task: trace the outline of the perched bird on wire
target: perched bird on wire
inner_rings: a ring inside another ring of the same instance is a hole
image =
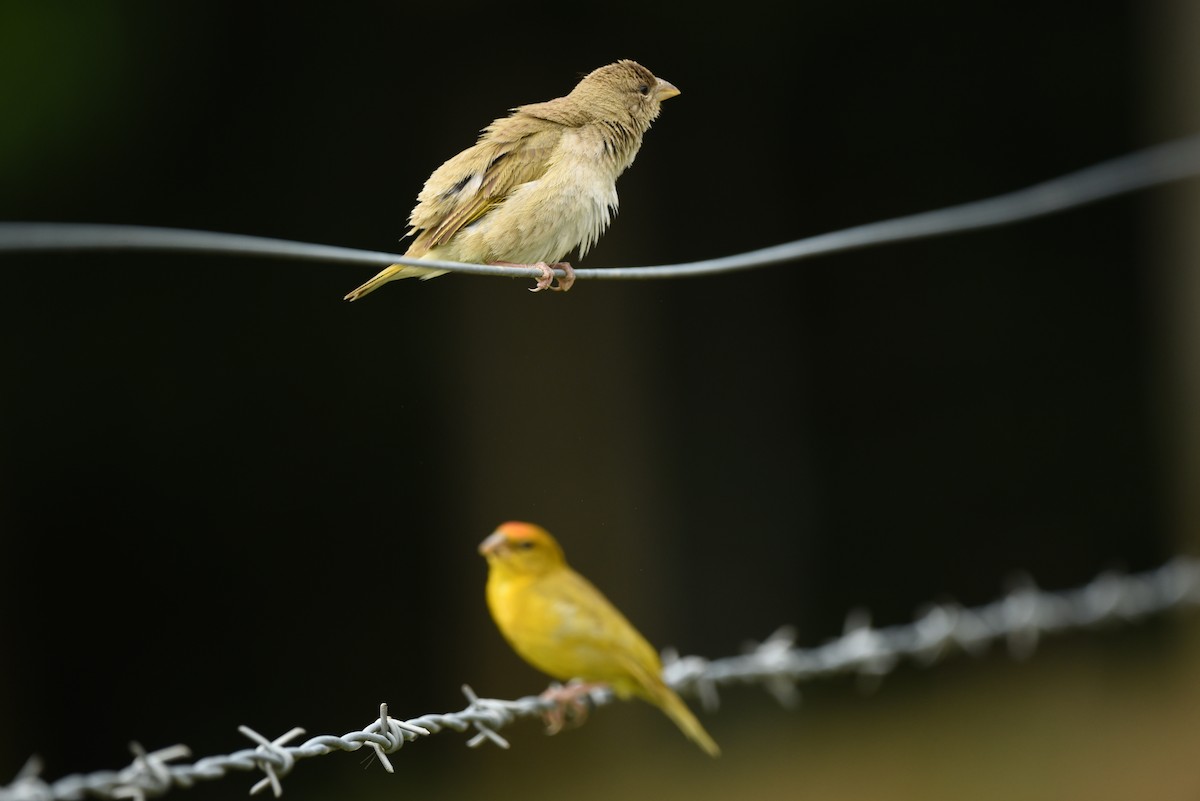
[[[681,699],[663,680],[659,655],[625,617],[591,583],[568,566],[561,547],[545,529],[527,522],[506,522],[478,546],[490,567],[485,592],[490,612],[501,633],[519,655],[537,669],[561,681],[581,680],[583,684],[570,684],[560,690],[547,692],[547,696],[563,704],[599,686],[608,686],[621,698],[636,696],[660,708],[690,738],[712,757],[720,754],[719,748]]]
[[[680,93],[676,87],[632,60],[623,60],[597,69],[583,78],[568,95],[546,102],[523,105],[485,127],[475,144],[442,164],[426,182],[411,213],[409,235],[416,235],[405,256],[472,263],[538,267],[543,272],[534,290],[568,291],[575,278],[572,267],[561,259],[576,248],[582,258],[606,228],[618,207],[615,180],[631,165],[653,120],[659,116],[662,101]],[[447,271],[394,264],[344,297],[354,301],[392,280],[414,277],[430,279]],[[566,275],[555,285],[554,268],[562,269]]]

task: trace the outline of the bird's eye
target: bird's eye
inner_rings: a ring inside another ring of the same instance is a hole
[[[525,540],[527,541],[521,541],[517,543],[517,547],[524,550],[529,550],[534,547],[534,543],[531,541]]]
[[[644,96],[649,95],[649,85],[642,83],[638,88],[639,93]]]

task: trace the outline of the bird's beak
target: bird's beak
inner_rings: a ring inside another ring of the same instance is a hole
[[[659,77],[657,80],[657,90],[656,94],[657,98],[660,102],[664,100],[681,94],[680,90],[668,81]]]
[[[478,550],[480,554],[486,557],[494,553],[503,546],[506,540],[501,533],[495,532],[489,536],[479,545]]]

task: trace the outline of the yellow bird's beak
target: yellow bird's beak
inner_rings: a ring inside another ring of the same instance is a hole
[[[657,90],[656,94],[657,98],[660,102],[664,100],[681,94],[680,90],[667,80],[658,77],[657,82]]]
[[[504,535],[499,532],[495,532],[489,536],[481,543],[478,548],[479,553],[485,557],[494,553],[502,547],[506,541]]]

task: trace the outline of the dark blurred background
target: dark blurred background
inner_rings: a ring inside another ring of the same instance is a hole
[[[337,735],[366,726],[383,700],[398,717],[462,709],[461,683],[494,698],[537,693],[547,682],[508,651],[486,614],[478,542],[504,519],[541,522],[656,645],[717,658],[790,623],[806,646],[837,636],[850,609],[867,608],[878,625],[906,622],[927,600],[992,601],[1018,572],[1051,589],[1083,584],[1105,568],[1144,570],[1196,547],[1198,436],[1196,188],[1193,181],[1006,228],[854,252],[722,277],[656,282],[581,281],[569,295],[529,294],[530,282],[463,276],[391,284],[357,304],[340,300],[374,269],[284,260],[136,253],[2,255],[0,439],[0,785],[36,752],[50,777],[126,765],[131,739],[151,749],[185,741],[199,757],[243,748],[236,726]],[[566,94],[583,72],[632,57],[679,86],[620,185],[622,213],[580,267],[639,266],[713,257],[1002,193],[1197,130],[1197,7],[1186,0],[1076,4],[871,0],[707,7],[364,3],[273,6],[223,2],[0,3],[0,219],[191,227],[396,252],[423,179],[511,106]],[[302,763],[286,781],[287,798],[426,796],[868,798],[1200,797],[1196,625],[1185,614],[1134,627],[1070,635],[1019,664],[1003,653],[899,671],[866,697],[849,678],[809,684],[800,712],[784,712],[757,688],[733,688],[704,722],[726,753],[710,763],[651,707],[624,703],[549,741],[528,721],[507,730],[515,749],[467,752],[464,735],[445,733],[399,753],[395,777],[348,754]],[[171,795],[240,799],[256,778],[246,774]]]

